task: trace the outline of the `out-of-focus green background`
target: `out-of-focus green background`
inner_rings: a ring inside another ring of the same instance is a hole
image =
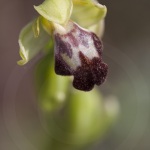
[[[103,139],[96,144],[90,149],[97,150],[150,150],[150,97],[149,93],[150,83],[149,75],[150,76],[149,62],[150,52],[150,21],[149,17],[150,13],[150,0],[139,1],[141,0],[122,0],[108,1],[102,0],[101,3],[106,5],[108,9],[108,13],[106,19],[106,26],[105,34],[103,39],[104,43],[104,59],[109,65],[109,75],[106,83],[99,88],[105,96],[115,95],[118,99],[120,104],[120,115],[118,121]],[[32,0],[28,1],[22,0],[0,0],[0,69],[1,67],[0,76],[0,150],[41,150],[43,145],[48,143],[48,134],[44,123],[37,107],[33,81],[33,70],[35,63],[38,59],[38,57],[24,67],[17,66],[16,61],[20,59],[18,51],[19,47],[17,42],[19,33],[22,27],[36,16],[37,14],[33,8],[33,5],[41,4],[42,0]]]

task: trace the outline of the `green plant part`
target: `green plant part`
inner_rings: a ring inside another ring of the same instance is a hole
[[[47,126],[47,127],[52,138],[51,144],[50,148],[56,150],[70,150],[70,149],[74,150],[78,150],[85,149],[91,145],[94,143],[92,142],[102,139],[103,137],[114,123],[118,117],[119,112],[119,108],[118,101],[112,97],[110,97],[106,100],[106,104],[103,100],[104,99],[99,93],[96,88],[93,90],[87,93],[80,91],[72,89],[70,89],[70,93],[71,94],[66,97],[66,101],[63,107],[59,107],[59,110],[58,110],[54,112],[50,114],[52,115],[44,115],[42,116],[46,118]],[[109,108],[111,104],[111,111],[107,109]]]

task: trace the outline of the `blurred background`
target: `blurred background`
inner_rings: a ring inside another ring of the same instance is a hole
[[[104,46],[104,60],[109,66],[109,75],[107,81],[99,88],[105,97],[113,95],[118,99],[120,107],[120,112],[119,117],[116,123],[109,131],[106,136],[89,149],[96,150],[150,150],[150,94],[149,96],[150,80],[149,78],[150,74],[149,64],[150,48],[150,21],[149,17],[150,11],[150,0],[139,1],[141,0],[125,0],[127,1],[120,0],[110,1],[100,0],[101,3],[107,6],[108,10],[106,19],[105,34],[103,38]],[[19,33],[23,26],[33,19],[37,14],[32,5],[39,5],[43,0],[32,0],[28,1],[22,0],[15,0],[11,1],[5,0],[0,0],[0,66],[1,70],[0,75],[0,149],[5,150],[41,150],[44,144],[48,143],[49,138],[43,124],[36,101],[36,97],[34,89],[33,78],[33,71],[35,63],[39,58],[36,58],[24,67],[19,67],[16,63],[20,58],[19,54],[18,37]]]

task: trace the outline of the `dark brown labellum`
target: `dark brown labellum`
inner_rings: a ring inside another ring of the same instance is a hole
[[[54,34],[55,42],[55,72],[60,75],[74,75],[73,86],[77,89],[85,91],[89,91],[92,90],[95,84],[98,85],[102,84],[105,80],[107,75],[108,70],[108,66],[102,60],[102,50],[103,48],[102,43],[99,38],[95,34],[84,29],[80,27],[76,24],[72,22],[69,22],[67,26],[65,28],[66,33],[60,33],[56,30]]]

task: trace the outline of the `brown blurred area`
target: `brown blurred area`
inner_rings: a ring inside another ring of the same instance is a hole
[[[149,95],[150,81],[149,77],[150,75],[149,63],[150,51],[150,21],[149,17],[150,13],[150,0],[139,1],[141,0],[116,0],[112,1],[100,0],[101,3],[107,6],[108,12],[106,19],[105,35],[103,39],[104,43],[104,59],[109,65],[109,76],[106,83],[100,88],[104,95],[115,95],[118,99],[120,103],[121,109],[120,117],[117,123],[104,139],[98,144],[93,147],[93,150],[142,150],[150,150],[150,141],[149,143],[150,135],[150,99]],[[46,132],[43,128],[36,104],[36,97],[34,93],[33,80],[33,75],[34,61],[31,62],[23,67],[18,67],[16,63],[20,58],[19,53],[18,39],[19,33],[23,26],[33,19],[37,14],[32,6],[40,4],[43,0],[32,0],[28,1],[22,0],[0,0],[0,66],[1,70],[0,75],[0,150],[41,150],[40,143],[48,143],[44,139],[48,140]]]

